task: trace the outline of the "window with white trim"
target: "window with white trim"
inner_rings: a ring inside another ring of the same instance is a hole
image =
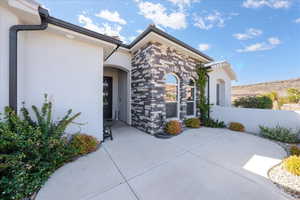
[[[192,79],[190,79],[187,87],[187,111],[186,111],[188,116],[195,116],[196,112],[196,90],[195,81]]]
[[[169,118],[178,118],[179,104],[179,81],[178,77],[174,74],[170,73],[170,74],[165,75],[165,95],[164,100],[165,98],[166,112],[166,117]]]

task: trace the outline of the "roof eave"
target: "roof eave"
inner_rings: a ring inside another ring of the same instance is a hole
[[[129,45],[128,44],[128,48],[132,48],[139,42],[149,34],[152,32],[153,32],[175,43],[195,53],[200,56],[205,58],[206,59],[211,62],[215,60],[214,59],[196,49],[181,41],[172,36],[165,32],[157,28],[153,25],[151,25],[142,33]]]
[[[224,60],[224,61],[213,62],[206,64],[205,63],[205,67],[211,67],[213,69],[220,68],[224,69],[232,81],[237,81],[237,76],[235,72],[233,70],[230,63],[228,61]]]
[[[122,41],[116,39],[112,37],[101,34],[96,32],[70,23],[53,17],[51,16],[50,15],[47,19],[48,23],[73,31],[85,35],[98,39],[111,43],[122,46],[124,46]]]

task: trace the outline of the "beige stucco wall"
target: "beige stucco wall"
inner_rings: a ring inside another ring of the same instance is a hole
[[[22,52],[19,57],[22,61],[19,65],[19,91],[18,103],[25,101],[27,106],[36,105],[40,105],[43,100],[43,94],[47,93],[49,97],[54,103],[54,119],[61,117],[65,114],[68,109],[73,109],[74,113],[82,112],[81,117],[75,121],[84,124],[80,129],[77,125],[73,125],[68,131],[71,133],[78,131],[92,135],[102,140],[102,100],[103,64],[102,59],[103,57],[103,51],[102,47],[81,42],[77,40],[71,40],[66,37],[44,31],[36,32],[24,32],[20,33],[24,38]]]
[[[131,69],[131,54],[123,52],[122,52],[119,50],[113,54],[107,61],[105,61],[104,65],[110,66],[109,65],[118,67],[123,70],[126,71],[130,71]]]
[[[212,106],[212,112],[211,116],[215,119],[223,121],[227,124],[231,122],[237,122],[242,123],[245,127],[246,131],[252,133],[260,133],[259,125],[260,126],[275,127],[279,125],[283,127],[294,129],[297,132],[300,128],[300,111],[286,111],[280,110],[258,109],[240,108],[230,107]]]

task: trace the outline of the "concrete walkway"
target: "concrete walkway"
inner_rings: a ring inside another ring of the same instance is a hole
[[[286,154],[282,148],[273,142],[243,133],[235,132],[224,129],[214,129],[204,128],[187,130],[182,135],[166,140],[158,139],[130,127],[118,126],[114,130],[115,141],[107,141],[100,150],[63,167],[54,174],[38,194],[37,200],[161,200],[197,200],[201,199],[214,200],[280,200],[289,199],[282,193],[266,178],[267,170],[272,166],[278,163]]]

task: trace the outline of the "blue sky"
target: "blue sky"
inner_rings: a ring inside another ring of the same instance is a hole
[[[229,60],[237,74],[239,81],[235,85],[247,84],[275,80],[281,80],[300,77],[300,0],[83,0],[38,0],[43,6],[50,10],[51,15],[69,22],[109,35],[117,35],[123,40],[128,43],[150,24],[155,24],[160,28],[188,44],[202,51],[216,60]]]

